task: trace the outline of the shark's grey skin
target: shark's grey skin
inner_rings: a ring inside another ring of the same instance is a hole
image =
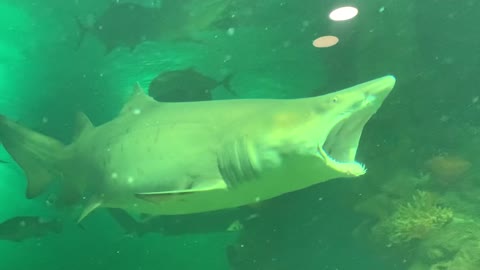
[[[135,93],[116,119],[94,128],[86,116],[80,115],[80,131],[72,144],[66,146],[55,140],[28,129],[4,117],[0,118],[0,139],[8,151],[25,172],[28,179],[27,197],[34,197],[41,193],[55,175],[61,178],[66,192],[86,199],[86,206],[81,219],[97,207],[121,208],[132,212],[159,215],[187,214],[241,206],[264,200],[340,177],[356,177],[366,173],[365,167],[354,159],[364,125],[377,110],[395,85],[394,76],[385,76],[344,90],[317,97],[285,100],[263,99],[254,99],[169,103],[156,102],[137,86]]]

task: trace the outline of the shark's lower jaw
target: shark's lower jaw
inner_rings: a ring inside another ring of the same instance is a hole
[[[324,151],[322,147],[318,146],[318,152],[320,156],[324,161],[327,166],[334,169],[347,176],[355,177],[358,176],[365,174],[367,170],[364,164],[358,162],[354,160],[349,162],[344,162],[336,160],[329,155]]]
[[[324,161],[326,165],[347,176],[351,176],[353,177],[365,174],[367,170],[364,164],[355,161],[355,157],[357,150],[361,134],[364,126],[373,113],[367,109],[351,113],[346,113],[343,118],[333,126],[323,143],[318,145],[318,153],[320,157]]]

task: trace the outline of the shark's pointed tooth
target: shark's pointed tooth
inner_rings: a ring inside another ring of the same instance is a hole
[[[125,114],[140,114],[143,110],[147,108],[151,105],[154,104],[159,104],[155,100],[148,96],[147,96],[145,92],[138,82],[134,85],[134,89],[133,93],[130,98],[121,110],[120,115]]]

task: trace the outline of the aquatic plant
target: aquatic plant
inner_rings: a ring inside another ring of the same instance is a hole
[[[428,192],[418,190],[413,196],[410,201],[400,204],[392,215],[379,225],[377,229],[381,231],[383,235],[387,237],[388,242],[392,245],[404,244],[417,239],[424,239],[432,231],[440,228],[449,222],[453,216],[453,212],[450,208],[442,207],[437,204],[437,200],[433,194]]]
[[[443,186],[451,185],[456,183],[464,177],[466,173],[470,170],[472,166],[471,162],[459,156],[440,155],[432,158],[426,161],[425,164],[426,167],[431,174],[433,179],[439,184]]]

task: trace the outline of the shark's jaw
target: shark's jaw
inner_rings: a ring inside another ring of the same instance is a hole
[[[347,176],[355,177],[365,174],[367,170],[365,165],[355,160],[357,150],[361,133],[364,125],[371,116],[367,114],[356,114],[354,113],[335,124],[323,142],[317,145],[317,154],[327,166]]]
[[[317,156],[329,167],[346,176],[353,177],[365,174],[367,170],[365,165],[355,160],[356,155],[361,135],[365,125],[376,112],[392,89],[395,83],[395,78],[392,76],[387,76],[343,90],[337,93],[331,99],[342,99],[349,110],[339,113],[334,117],[330,118],[331,126],[329,131],[317,145]]]

